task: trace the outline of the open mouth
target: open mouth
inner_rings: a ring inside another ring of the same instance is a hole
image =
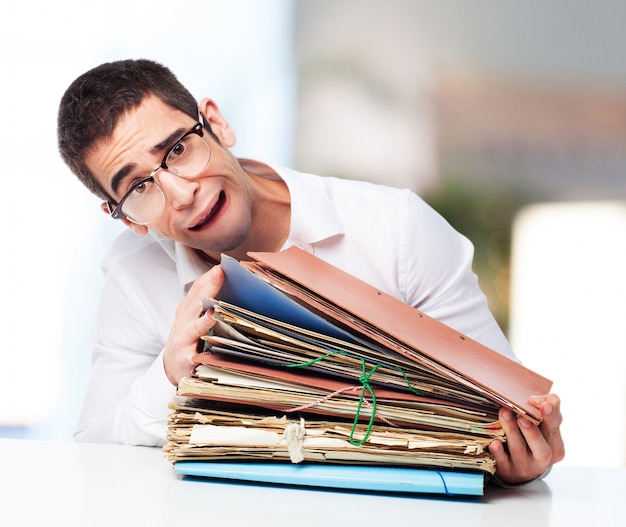
[[[212,208],[208,215],[204,217],[195,225],[189,228],[189,230],[195,231],[199,230],[203,228],[211,222],[219,213],[222,209],[226,201],[225,192],[221,191],[215,204]]]

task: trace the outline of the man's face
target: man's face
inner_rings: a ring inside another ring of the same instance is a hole
[[[125,222],[137,233],[144,234],[147,228],[190,247],[202,250],[213,255],[234,250],[246,240],[251,227],[252,193],[248,177],[228,148],[234,144],[234,136],[215,105],[205,117],[219,140],[219,144],[205,132],[204,137],[212,150],[209,164],[195,177],[188,179],[176,176],[161,168],[154,177],[166,197],[162,213],[146,227]],[[110,137],[94,146],[88,154],[85,161],[90,170],[115,201],[119,201],[135,182],[149,175],[161,162],[166,151],[183,133],[194,125],[195,121],[184,113],[170,107],[154,96],[149,96],[135,108],[122,117]]]

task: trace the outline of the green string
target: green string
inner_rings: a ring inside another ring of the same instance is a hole
[[[382,364],[376,363],[369,373],[366,371],[366,362],[363,358],[359,358],[362,368],[362,372],[359,378],[362,387],[351,431],[349,438],[349,442],[354,446],[361,446],[369,439],[376,415],[377,403],[375,393],[370,383],[370,379],[375,372]],[[366,392],[369,392],[372,402],[372,409],[370,417],[364,437],[359,441],[355,441],[354,437],[358,424],[362,406],[364,401]],[[337,354],[347,355],[343,350],[331,350],[330,352],[305,362],[287,364],[283,364],[284,367],[290,368],[305,367],[310,366],[331,356]],[[417,395],[422,395],[412,387],[406,374],[400,367],[393,367],[402,375],[409,390]]]
[[[289,368],[296,367],[304,367],[312,365],[331,356],[335,354],[346,354],[341,350],[332,350],[330,352],[306,362],[301,363],[289,364],[284,364],[284,366]]]
[[[397,367],[393,368],[395,369],[400,372],[400,373],[403,377],[405,381],[406,385],[410,391],[416,395],[421,396],[425,395],[424,394],[424,393],[414,389],[409,380],[407,375],[406,374],[401,368]]]
[[[377,403],[374,391],[370,385],[369,381],[374,372],[381,366],[377,363],[368,374],[366,371],[366,364],[364,359],[361,359],[362,369],[362,374],[359,378],[362,385],[362,389],[349,439],[350,443],[354,446],[360,446],[364,444],[370,436],[371,430],[375,420]],[[357,442],[353,438],[359,419],[361,408],[365,395],[366,390],[369,392],[372,400],[372,408],[369,422],[364,436],[362,440]]]
[[[310,366],[335,354],[347,355],[347,353],[341,350],[332,350],[330,352],[306,362],[290,364],[283,364],[283,366],[291,368],[294,367],[305,367]],[[423,393],[413,388],[407,375],[400,367],[393,366],[391,367],[400,373],[405,381],[407,388],[416,395],[423,396]],[[368,380],[377,368],[383,365],[377,363],[372,371],[368,376]],[[359,357],[359,359],[364,366],[364,359]]]
[[[359,358],[362,366],[362,373],[359,378],[362,388],[358,403],[357,409],[349,438],[350,443],[354,446],[360,446],[364,444],[370,436],[372,427],[376,416],[376,407],[377,405],[375,393],[369,382],[372,375],[381,365],[377,363],[368,374],[366,370],[366,362],[363,358]],[[369,392],[372,402],[372,409],[366,432],[362,440],[358,441],[354,441],[354,434],[358,425],[362,405],[365,397],[366,391]],[[332,350],[330,352],[306,362],[290,364],[283,365],[290,368],[310,366],[335,354],[346,354],[341,350]],[[408,384],[408,378],[402,373]]]

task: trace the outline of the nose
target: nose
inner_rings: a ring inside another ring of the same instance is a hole
[[[200,186],[198,181],[180,177],[165,169],[161,169],[158,173],[158,182],[164,193],[167,201],[176,209],[182,209],[192,203],[196,192]]]

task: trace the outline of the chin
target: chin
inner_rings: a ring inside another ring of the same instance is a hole
[[[200,243],[195,248],[211,254],[233,253],[238,251],[244,244],[247,238],[246,234],[237,236],[233,235],[228,238],[223,238],[213,243],[205,244]]]

